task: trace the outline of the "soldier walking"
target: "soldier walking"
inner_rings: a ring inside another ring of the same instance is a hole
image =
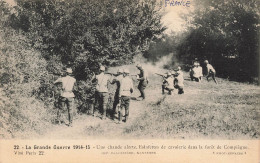
[[[119,111],[117,110],[117,106],[119,103],[119,99],[120,83],[121,79],[122,81],[123,75],[123,71],[122,69],[118,69],[117,74],[115,75],[117,75],[115,79],[112,79],[114,80],[110,83],[112,84],[116,84],[116,91],[114,97],[113,110],[114,118],[117,113]]]
[[[146,96],[145,95],[145,91],[144,91],[146,87],[148,84],[148,77],[147,72],[143,69],[142,65],[138,64],[136,67],[140,70],[140,74],[139,74],[137,79],[139,82],[138,86],[138,90],[139,90],[141,95],[139,97],[143,99],[141,100],[144,100]]]
[[[73,117],[72,116],[72,109],[74,101],[74,97],[75,97],[73,92],[74,85],[76,81],[76,79],[71,76],[72,74],[72,70],[71,68],[67,68],[66,71],[66,76],[64,77],[59,78],[53,83],[55,84],[61,82],[62,84],[62,89],[59,100],[62,108],[64,111],[67,106],[68,114],[68,118],[69,122],[68,126],[72,126]],[[60,111],[58,111],[58,119],[60,122],[60,115],[61,117]]]
[[[96,86],[95,101],[98,102],[100,108],[101,105],[102,109],[102,119],[106,119],[106,115],[108,99],[109,98],[108,87],[108,82],[110,82],[110,76],[105,74],[105,68],[104,66],[100,66],[100,74],[96,75],[95,75],[93,80],[96,80]],[[90,112],[91,112],[93,116],[95,116],[94,112],[95,112],[93,104],[92,104]]]
[[[129,71],[128,69],[124,69],[123,73],[123,77],[120,82],[120,88],[119,95],[120,103],[119,101],[120,109],[118,113],[119,115],[119,123],[121,123],[122,117],[122,110],[124,107],[125,111],[125,122],[127,122],[129,115],[129,107],[130,103],[131,95],[133,92],[133,82],[131,78],[129,76]]]

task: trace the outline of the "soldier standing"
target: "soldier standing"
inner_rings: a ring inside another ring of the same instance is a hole
[[[208,60],[205,60],[204,62],[206,65],[207,73],[206,77],[208,82],[210,80],[207,78],[211,77],[212,77],[212,78],[216,84],[218,84],[215,78],[216,72],[212,65],[210,64],[209,64]]]
[[[113,106],[114,118],[116,113],[117,114],[118,111],[116,110],[117,106],[119,103],[119,96],[120,86],[120,82],[123,77],[123,71],[122,69],[118,69],[117,75],[115,79],[114,78],[111,84],[116,84],[116,91],[114,97],[114,101]]]
[[[110,76],[105,74],[104,71],[105,71],[105,67],[104,66],[100,66],[100,74],[94,76],[94,81],[95,79],[97,83],[96,86],[95,101],[97,101],[100,107],[101,106],[102,106],[102,110],[103,114],[102,115],[102,119],[106,119],[106,113],[108,100],[109,96],[108,89],[108,82],[110,82]],[[94,107],[92,103],[91,109],[92,110],[90,110],[94,117]]]
[[[139,74],[137,79],[139,82],[138,86],[138,90],[139,90],[141,95],[138,97],[141,97],[144,101],[145,97],[145,91],[144,91],[146,87],[148,84],[148,77],[146,72],[140,64],[139,63],[136,67],[140,70],[140,74]]]
[[[68,118],[69,122],[68,126],[72,126],[72,121],[73,119],[72,114],[72,110],[74,99],[74,93],[72,92],[75,84],[76,80],[75,78],[71,77],[72,73],[72,69],[71,68],[67,68],[66,71],[66,76],[58,79],[53,83],[55,84],[61,82],[62,84],[62,89],[59,100],[62,108],[63,109],[65,110],[66,105],[67,106],[68,112]],[[58,119],[60,119],[60,112],[58,112]]]
[[[173,90],[174,90],[174,84],[173,86],[174,82],[174,79],[171,72],[168,72],[166,77],[164,77],[162,88],[162,94],[166,93],[165,92],[165,90],[167,90],[169,95],[171,95]]]
[[[125,111],[125,123],[128,119],[129,115],[129,107],[130,103],[131,95],[133,92],[133,82],[131,78],[129,76],[129,71],[128,69],[124,69],[123,73],[123,77],[120,82],[120,87],[119,96],[120,100],[119,105],[120,103],[120,109],[118,113],[119,115],[119,123],[121,122],[122,118],[122,110],[124,107]]]

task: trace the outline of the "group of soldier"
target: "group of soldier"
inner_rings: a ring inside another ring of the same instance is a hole
[[[99,73],[93,76],[92,81],[95,81],[96,84],[94,98],[95,99],[90,105],[89,113],[93,116],[95,116],[95,103],[99,103],[98,104],[102,113],[102,119],[106,119],[108,99],[109,99],[108,83],[116,84],[116,90],[114,98],[113,109],[113,119],[118,119],[117,123],[126,122],[128,121],[129,113],[129,107],[133,91],[134,91],[133,81],[131,77],[128,69],[118,69],[117,74],[106,73],[104,66],[100,65],[99,69]],[[66,72],[66,76],[57,79],[54,84],[58,83],[62,83],[62,91],[59,98],[60,109],[58,109],[57,118],[59,125],[61,122],[61,110],[68,110],[68,121],[67,125],[72,127],[73,116],[72,118],[72,113],[74,98],[73,88],[76,80],[72,75],[72,69],[67,67]],[[181,67],[177,67],[177,68],[168,72],[164,75],[158,74],[163,77],[162,94],[165,94],[165,89],[170,96],[174,90],[174,89],[178,89],[178,94],[184,94],[184,81],[183,72],[181,71]],[[139,81],[138,87],[137,87],[140,92],[140,97],[138,97],[138,100],[145,100],[146,96],[145,93],[145,89],[149,83],[147,71],[145,71],[142,65],[138,64],[136,67],[141,72],[136,76],[136,80]],[[202,79],[202,69],[199,64],[195,61],[190,71],[190,75],[191,79],[200,82]],[[208,79],[210,75],[217,84],[215,77],[216,72],[206,59],[204,62],[206,64],[207,72],[206,78]],[[125,112],[123,117],[123,111]]]
[[[162,76],[163,78],[162,90],[162,94],[165,94],[165,90],[167,90],[169,95],[172,95],[172,93],[174,89],[178,89],[178,94],[183,94],[184,92],[184,81],[183,72],[181,71],[181,67],[177,67],[176,69],[170,71],[163,75],[159,74],[156,74]]]
[[[113,109],[114,114],[113,115],[113,119],[117,118],[119,123],[123,122],[121,121],[127,122],[129,115],[129,107],[132,94],[134,90],[132,77],[131,79],[129,69],[118,69],[117,74],[107,73],[105,71],[105,67],[101,65],[99,68],[99,73],[93,76],[92,81],[94,83],[96,83],[95,89],[94,100],[90,105],[89,113],[93,116],[95,116],[95,103],[99,103],[98,104],[102,113],[102,119],[106,119],[108,99],[109,99],[108,83],[116,84],[116,90],[114,98]],[[73,121],[72,112],[72,107],[74,100],[75,96],[73,92],[73,88],[76,80],[72,75],[72,69],[67,67],[65,76],[57,79],[54,84],[58,83],[62,83],[62,90],[59,97],[60,109],[58,109],[57,118],[59,125],[61,122],[61,110],[68,110],[68,121],[67,125],[72,127],[72,119]],[[140,96],[137,100],[144,100],[146,97],[145,93],[145,89],[148,84],[147,72],[143,68],[139,63],[136,67],[141,72],[135,77],[139,81],[138,88],[140,92]],[[124,116],[124,121],[123,118],[123,108],[125,113]]]
[[[184,83],[183,72],[181,71],[181,67],[177,67],[174,71],[170,71],[163,75],[155,73],[163,77],[162,92],[162,94],[165,94],[165,90],[167,90],[169,95],[171,95],[173,90],[176,89],[178,89],[178,94],[183,94],[184,92],[184,86],[183,81]],[[202,80],[203,74],[203,70],[198,60],[196,59],[195,59],[191,68],[190,69],[189,73],[190,75],[191,81],[201,82]],[[217,85],[217,82],[215,78],[216,72],[212,65],[210,64],[209,64],[208,60],[205,60],[204,62],[206,70],[206,77],[209,82],[209,78],[212,77],[212,78]]]
[[[201,67],[199,62],[196,58],[193,63],[193,65],[191,69],[190,70],[190,77],[192,81],[194,80],[198,82],[201,82],[202,81],[203,73],[202,67]],[[216,73],[216,72],[212,65],[210,64],[209,64],[208,60],[205,60],[204,62],[206,70],[206,77],[209,82],[209,77],[213,77],[212,78],[216,84],[218,84],[215,77]]]

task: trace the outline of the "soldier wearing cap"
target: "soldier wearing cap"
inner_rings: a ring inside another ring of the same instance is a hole
[[[169,95],[171,95],[173,90],[174,90],[174,84],[173,86],[174,82],[174,79],[171,72],[168,72],[166,77],[164,77],[163,81],[162,90],[162,94],[166,93],[165,92],[165,90],[167,90]]]
[[[122,69],[118,69],[115,79],[112,79],[114,80],[110,83],[112,84],[116,84],[116,91],[114,97],[113,109],[114,115],[117,114],[117,109],[116,111],[117,106],[119,103],[119,96],[120,86],[120,82],[123,77],[123,71]]]
[[[72,92],[74,87],[74,85],[76,81],[76,79],[71,76],[72,74],[72,70],[71,68],[67,68],[66,71],[66,76],[64,77],[59,78],[53,83],[55,84],[61,82],[62,84],[62,91],[60,95],[60,103],[63,110],[65,110],[66,105],[67,106],[68,112],[68,116],[69,124],[67,125],[72,126],[72,121],[73,119],[72,114],[72,110],[74,99],[74,93]],[[58,120],[60,120],[60,111],[58,111]]]
[[[100,74],[96,75],[95,75],[93,80],[96,80],[96,86],[95,101],[98,102],[99,106],[102,106],[102,110],[103,114],[102,115],[102,119],[106,119],[106,115],[108,99],[109,98],[108,87],[108,82],[110,82],[111,78],[110,76],[105,74],[104,71],[105,71],[105,67],[101,65],[99,71],[100,69]],[[95,112],[93,104],[90,109],[91,109],[90,111],[93,116],[95,115],[94,112]]]
[[[179,75],[182,76],[183,79],[183,73],[180,66],[178,66],[175,70],[176,73],[177,71]],[[176,74],[175,72],[174,76]]]
[[[174,88],[178,89],[178,94],[183,94],[184,92],[184,83],[183,72],[181,71],[181,67],[179,67],[175,70],[176,72],[174,76],[175,77],[174,82]]]
[[[138,90],[139,90],[141,95],[139,96],[143,99],[145,99],[145,91],[144,91],[146,87],[148,84],[148,76],[146,72],[143,68],[142,65],[138,64],[136,67],[140,70],[140,74],[139,74],[137,79],[139,82],[138,86]]]
[[[212,65],[210,64],[209,64],[208,60],[205,60],[204,62],[206,66],[207,73],[206,77],[208,82],[210,80],[207,78],[211,77],[212,77],[212,78],[216,84],[218,84],[215,78],[216,72]]]
[[[133,82],[131,78],[129,76],[129,71],[128,69],[124,69],[123,72],[123,77],[120,82],[119,98],[120,100],[119,104],[121,109],[119,111],[119,123],[121,122],[122,118],[122,110],[124,107],[125,111],[125,123],[128,119],[129,115],[129,107],[130,103],[131,95],[133,92]]]
[[[196,65],[198,62],[199,64],[199,62],[198,58],[194,58],[193,62],[192,60],[192,65]]]

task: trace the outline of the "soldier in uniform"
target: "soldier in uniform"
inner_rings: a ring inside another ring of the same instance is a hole
[[[148,80],[148,75],[147,73],[139,63],[136,67],[139,69],[140,73],[138,76],[137,80],[139,81],[138,87],[138,91],[139,90],[141,95],[140,96],[144,101],[145,97],[145,91],[144,91],[146,87],[147,86],[149,81]]]
[[[178,89],[178,94],[183,94],[184,92],[184,85],[183,81],[184,83],[183,72],[181,71],[181,67],[179,67],[175,70],[176,72],[174,75],[175,79],[174,80],[174,88]]]
[[[171,72],[168,72],[166,77],[164,77],[163,81],[162,90],[162,94],[165,94],[165,90],[167,90],[169,95],[171,95],[173,90],[174,90],[174,84],[173,86],[174,82],[174,79]]]
[[[208,60],[205,60],[204,62],[206,65],[207,74],[206,77],[208,82],[210,80],[207,78],[211,77],[212,77],[212,78],[216,84],[218,84],[215,78],[216,72],[212,65],[210,64],[209,64]]]
[[[120,82],[123,77],[123,71],[122,69],[118,69],[117,74],[117,76],[115,78],[111,83],[112,84],[116,84],[116,91],[114,97],[114,101],[113,106],[114,118],[116,113],[117,114],[118,111],[116,110],[117,106],[119,103],[119,96],[120,86]]]
[[[183,73],[180,66],[178,66],[174,71],[173,76],[177,74],[175,73],[178,72],[180,76],[182,76],[183,79]]]
[[[123,77],[120,82],[120,86],[119,95],[120,103],[119,103],[121,110],[120,108],[119,115],[119,123],[121,122],[122,118],[122,110],[124,107],[125,111],[125,123],[128,119],[129,115],[129,107],[130,103],[131,95],[133,92],[133,82],[131,78],[129,76],[129,71],[128,69],[124,69],[123,73]]]
[[[108,99],[109,98],[108,87],[108,82],[110,82],[111,78],[111,76],[107,75],[104,73],[105,69],[105,67],[101,65],[100,68],[100,74],[96,75],[95,75],[93,80],[96,80],[96,86],[95,101],[98,102],[99,106],[102,106],[102,119],[106,119],[106,115]],[[91,106],[91,112],[93,115],[94,117],[94,106]]]
[[[203,68],[199,67],[199,63],[195,62],[193,68],[190,69],[190,75],[192,82],[194,80],[198,82],[200,82],[203,75],[202,73],[202,69]]]
[[[72,74],[72,70],[71,68],[67,68],[66,71],[66,76],[64,77],[59,78],[53,83],[55,84],[60,82],[61,84],[62,82],[62,89],[59,100],[61,105],[62,109],[65,110],[67,106],[68,114],[68,119],[69,121],[68,126],[72,126],[73,117],[72,116],[72,110],[74,99],[74,93],[72,92],[74,87],[74,85],[76,81],[76,79],[71,76]],[[60,112],[58,112],[58,119],[60,119]]]
[[[200,75],[199,76],[199,80],[202,81],[203,73],[203,71],[202,66],[201,68],[199,61],[197,64],[198,70]]]

